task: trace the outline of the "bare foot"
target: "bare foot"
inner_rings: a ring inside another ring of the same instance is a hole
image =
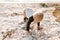
[[[43,28],[38,26],[37,29],[38,30],[44,29]]]

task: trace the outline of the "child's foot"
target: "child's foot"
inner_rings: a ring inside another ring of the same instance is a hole
[[[38,26],[37,29],[38,30],[44,29],[43,28]]]

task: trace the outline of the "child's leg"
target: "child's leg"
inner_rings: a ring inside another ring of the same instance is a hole
[[[38,22],[37,25],[40,26],[40,22]]]
[[[27,22],[26,27],[27,29],[25,30],[29,31],[30,26],[31,22],[35,21],[34,20],[32,15],[31,18],[30,16]]]
[[[40,22],[38,22],[37,25],[37,30],[43,29],[44,28],[40,27]]]
[[[40,30],[40,22],[38,22],[37,25],[37,29]]]

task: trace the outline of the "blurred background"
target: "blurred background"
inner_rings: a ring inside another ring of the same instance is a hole
[[[56,17],[55,16],[53,16],[53,12],[52,11],[48,11],[46,13],[44,13],[44,17],[43,20],[41,21],[41,26],[43,29],[38,31],[36,29],[34,29],[36,26],[35,22],[34,25],[31,24],[34,28],[31,29],[31,32],[29,33],[25,30],[21,28],[25,26],[25,24],[23,19],[24,17],[23,15],[24,15],[24,10],[25,8],[30,8],[36,12],[36,10],[40,9],[41,8],[55,7],[58,10],[60,11],[60,3],[0,3],[0,40],[60,40],[60,22],[55,21]],[[9,0],[9,1],[18,1],[18,0]],[[8,1],[8,0],[4,0],[4,1]],[[60,13],[58,13],[59,15],[60,16]],[[2,0],[0,0],[1,2]],[[58,0],[57,1],[58,1]],[[55,1],[56,2],[56,1]],[[60,18],[60,17],[59,17]],[[59,20],[60,20],[60,19]]]

